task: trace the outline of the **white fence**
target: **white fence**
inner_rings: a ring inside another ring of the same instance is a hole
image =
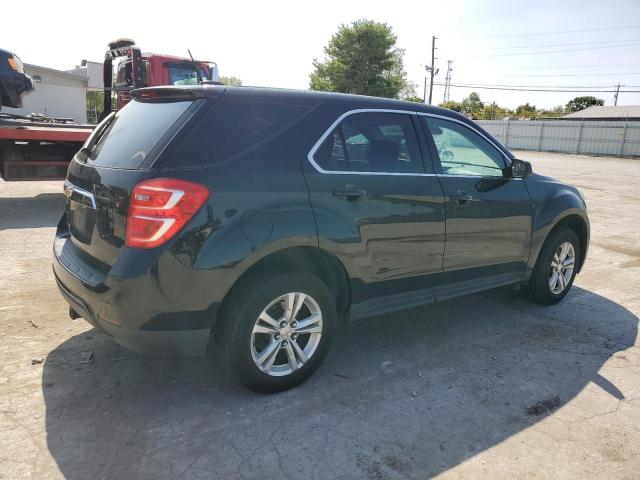
[[[512,120],[481,120],[477,122],[508,148],[513,149],[601,155],[640,157],[640,122],[608,121],[570,121],[564,120],[554,121]]]

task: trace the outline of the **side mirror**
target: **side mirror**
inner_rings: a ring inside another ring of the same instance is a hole
[[[531,175],[533,172],[531,163],[526,161],[517,159],[513,159],[511,165],[510,170],[510,174],[511,178],[525,178]]]

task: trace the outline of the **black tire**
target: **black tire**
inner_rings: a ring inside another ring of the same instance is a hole
[[[581,252],[581,246],[579,238],[573,230],[563,227],[559,227],[552,231],[539,254],[530,279],[525,289],[531,299],[536,302],[541,304],[550,305],[560,302],[568,293],[572,285],[576,275]],[[575,266],[570,279],[565,288],[560,293],[554,293],[549,284],[549,279],[551,272],[551,263],[554,255],[561,245],[566,242],[570,242],[574,248],[575,256]]]
[[[287,273],[274,278],[255,278],[245,282],[226,303],[219,320],[221,327],[216,329],[216,344],[219,349],[224,364],[246,388],[259,393],[274,393],[292,388],[303,382],[318,368],[329,349],[338,323],[335,300],[328,288],[319,278],[305,273]],[[312,297],[319,307],[322,315],[322,334],[315,350],[307,362],[296,370],[284,376],[271,376],[259,369],[252,357],[252,333],[255,323],[262,312],[274,299],[291,292],[300,292]]]

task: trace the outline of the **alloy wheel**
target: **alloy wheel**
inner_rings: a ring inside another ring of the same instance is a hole
[[[309,361],[316,351],[321,339],[323,330],[322,313],[316,300],[307,294],[299,292],[290,292],[271,301],[259,316],[254,325],[251,336],[251,352],[254,363],[262,372],[272,376],[285,376],[297,371]]]
[[[557,295],[563,292],[567,287],[571,280],[575,266],[575,250],[573,246],[570,242],[564,242],[559,246],[554,255],[551,262],[551,266],[549,278],[549,287],[552,293]]]

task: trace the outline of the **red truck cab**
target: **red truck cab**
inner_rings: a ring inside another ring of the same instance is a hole
[[[130,99],[129,92],[135,88],[170,85],[197,85],[201,80],[218,83],[218,71],[216,63],[207,61],[194,60],[184,57],[150,53],[142,53],[132,40],[122,39],[109,43],[109,49],[105,56],[104,81],[105,85],[105,106],[103,116],[111,112],[111,92],[116,92],[117,98],[116,104],[118,109],[122,108]],[[113,83],[113,59],[125,57],[118,63],[115,81]]]

